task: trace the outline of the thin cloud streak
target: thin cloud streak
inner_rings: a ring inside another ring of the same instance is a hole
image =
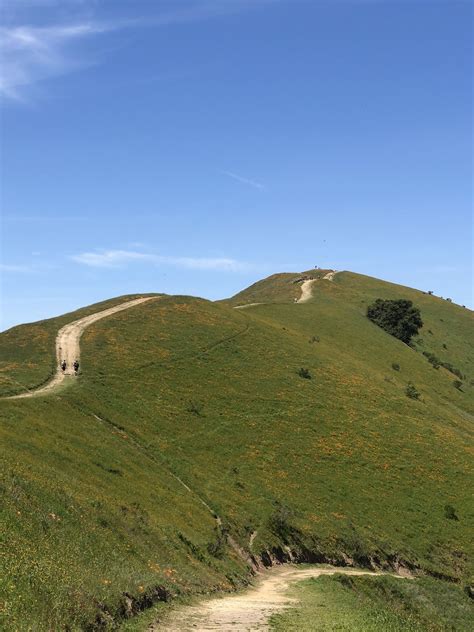
[[[68,47],[75,41],[112,30],[112,25],[87,23],[80,24],[43,27],[28,26],[0,27],[0,56],[2,60],[2,69],[0,79],[0,97],[21,101],[25,100],[23,92],[24,87],[43,79],[64,74],[83,65],[81,61],[68,56]]]
[[[253,5],[242,0],[234,0],[227,3],[205,3],[192,5],[172,11],[162,13],[150,18],[135,18],[123,19],[112,22],[89,20],[77,21],[60,25],[38,26],[24,24],[0,27],[0,57],[2,64],[0,79],[0,98],[25,102],[25,92],[27,87],[42,80],[66,74],[90,64],[91,60],[85,59],[82,53],[70,51],[73,44],[90,37],[126,29],[139,28],[157,28],[178,24],[201,21],[236,12],[245,7],[268,4],[269,0],[254,0]],[[38,4],[55,4],[55,2],[39,2]]]
[[[103,250],[92,252],[86,252],[76,255],[71,256],[70,259],[77,263],[91,267],[100,268],[118,268],[133,263],[149,263],[155,265],[167,265],[182,268],[196,270],[239,272],[252,269],[252,265],[244,262],[240,262],[231,258],[205,258],[166,256],[150,253],[145,253],[129,250]]]
[[[7,272],[16,273],[14,272],[27,273],[33,271],[33,267],[31,266],[22,265],[6,264],[0,264],[0,272],[4,272],[9,273]]]
[[[266,186],[261,183],[252,179],[247,178],[233,172],[229,171],[221,171],[220,173],[229,177],[243,184],[245,184],[257,189],[261,190],[265,190]]]

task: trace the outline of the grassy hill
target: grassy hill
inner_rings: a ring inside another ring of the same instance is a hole
[[[7,331],[1,333],[0,382],[0,397],[15,394],[36,388],[42,385],[50,379],[56,370],[55,340],[58,330],[68,323],[98,311],[107,309],[130,299],[148,296],[146,293],[137,295],[123,296],[97,303],[92,305],[61,316],[30,324],[24,324],[13,327]]]
[[[225,302],[215,303],[196,298],[164,296],[98,322],[86,330],[81,341],[82,374],[70,388],[39,398],[0,401],[2,444],[6,447],[2,461],[3,528],[7,536],[4,564],[5,617],[10,629],[111,629],[133,611],[180,594],[231,589],[249,580],[248,554],[268,563],[271,558],[323,561],[407,569],[448,580],[461,589],[472,580],[471,539],[473,524],[471,487],[474,358],[471,311],[415,290],[347,272],[337,274],[332,281],[322,279],[326,271],[315,270],[300,274],[273,275]],[[58,327],[89,312],[82,311],[0,333],[2,391],[9,394],[48,380],[54,364],[54,334]],[[378,298],[409,298],[419,307],[425,324],[413,348],[388,335],[365,317],[367,305]],[[294,304],[302,277],[320,277],[313,285],[313,297],[307,304]],[[434,354],[448,367],[433,368],[423,351]],[[405,396],[408,381],[421,393],[418,401]],[[453,369],[463,376],[461,390],[455,387]],[[88,308],[91,313],[114,303],[109,302]],[[240,311],[235,305],[263,303]],[[308,369],[311,379],[300,377],[300,368]]]

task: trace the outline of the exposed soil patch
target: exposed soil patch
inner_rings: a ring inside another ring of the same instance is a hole
[[[302,282],[301,287],[301,294],[300,298],[295,302],[299,303],[303,303],[307,302],[311,299],[312,295],[312,285],[320,279],[307,279]],[[322,280],[326,280],[333,281],[334,277],[337,273],[337,271],[330,271],[322,277]]]
[[[260,573],[256,585],[252,588],[242,593],[223,597],[210,599],[196,606],[187,606],[176,612],[163,622],[152,625],[149,629],[155,631],[184,632],[188,631],[201,632],[216,630],[223,632],[240,632],[256,630],[269,630],[268,621],[271,615],[296,604],[297,600],[288,596],[287,592],[290,585],[295,582],[324,575],[340,573],[347,575],[370,575],[375,576],[385,574],[380,572],[331,567],[300,567],[293,565],[286,564],[269,569]]]

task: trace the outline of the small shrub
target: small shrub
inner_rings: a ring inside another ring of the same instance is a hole
[[[312,376],[308,369],[303,367],[298,370],[298,375],[303,378],[306,379],[311,379],[312,377]]]
[[[445,343],[442,344],[443,349],[446,349],[447,351],[447,347]]]
[[[194,400],[190,400],[187,407],[187,411],[197,416],[201,416],[203,408],[202,404],[199,403]]]
[[[118,469],[114,468],[106,468],[106,471],[110,473],[115,475],[122,476],[122,471]]]
[[[423,350],[423,354],[428,360],[433,367],[433,368],[437,369],[441,366],[441,362],[437,357],[436,355],[430,352],[424,351]]]
[[[405,392],[408,398],[419,400],[420,396],[420,393],[416,388],[412,382],[408,382]]]
[[[433,295],[433,291],[431,289],[429,292],[428,290],[428,295],[432,296]]]
[[[412,301],[404,299],[394,300],[389,300],[377,299],[374,303],[367,308],[367,317],[388,333],[409,345],[412,337],[417,334],[419,330],[423,325],[419,309],[413,306]]]
[[[269,526],[271,531],[282,539],[286,544],[290,539],[292,534],[294,534],[297,530],[292,527],[291,522],[294,516],[293,510],[287,506],[277,501],[275,504],[275,509],[269,518]]]
[[[454,380],[453,382],[453,386],[458,390],[461,391],[462,389],[463,384],[462,381],[458,380]]]
[[[452,520],[459,521],[459,517],[457,516],[455,508],[451,505],[447,504],[444,508],[444,514],[446,518]]]
[[[460,370],[452,365],[451,363],[441,361],[440,364],[454,375],[456,375],[460,380],[464,379],[464,376]]]
[[[218,526],[216,529],[216,537],[215,541],[208,543],[206,548],[209,554],[217,559],[223,559],[226,551],[227,545],[227,536],[229,531],[226,527],[222,526]]]
[[[201,562],[206,563],[207,561],[206,557],[203,554],[200,549],[183,534],[180,532],[178,532],[177,535],[180,540],[188,547],[192,555]]]
[[[400,371],[400,365],[397,363],[392,363],[392,369],[396,371]]]
[[[320,342],[320,338],[318,336],[314,336],[308,341],[311,343]]]

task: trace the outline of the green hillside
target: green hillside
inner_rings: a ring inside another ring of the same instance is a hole
[[[25,324],[13,327],[7,331],[1,333],[0,382],[0,397],[16,394],[41,386],[51,378],[56,369],[55,340],[58,330],[67,323],[124,302],[125,300],[147,296],[147,294],[137,294],[135,295],[123,296],[101,302],[58,317],[30,324]]]
[[[472,579],[470,536],[473,530],[472,481],[472,424],[474,412],[472,311],[421,292],[344,271],[331,281],[321,279],[327,271],[315,270],[300,274],[273,275],[225,302],[215,303],[196,298],[163,296],[90,325],[81,339],[82,375],[68,388],[43,397],[1,401],[3,532],[7,534],[2,578],[6,604],[3,611],[8,629],[110,629],[134,611],[180,594],[232,589],[249,580],[248,554],[267,563],[271,558],[328,561],[397,569],[401,567],[449,581],[462,590]],[[113,304],[108,302],[57,319],[22,326],[0,334],[2,392],[10,394],[47,381],[54,365],[54,332],[65,323]],[[365,317],[367,305],[378,298],[410,298],[420,310],[425,324],[412,348],[387,334]],[[295,305],[302,277],[315,276],[311,301]],[[433,354],[451,368],[433,368],[423,351]],[[420,400],[408,398],[405,391],[409,381],[419,390]],[[455,370],[462,375],[462,389],[454,387]],[[263,303],[240,311],[235,305]],[[304,367],[312,379],[299,376]]]

